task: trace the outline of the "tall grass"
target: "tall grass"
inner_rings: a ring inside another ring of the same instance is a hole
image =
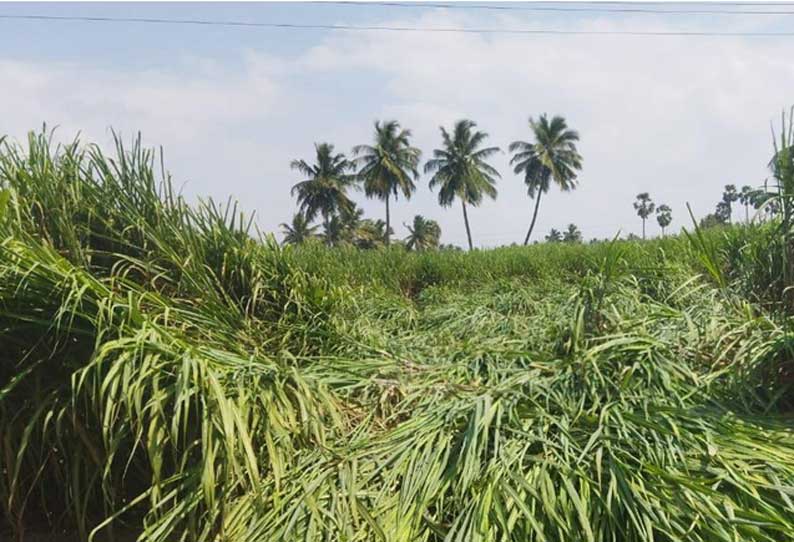
[[[176,194],[155,155],[136,142],[110,156],[89,145],[54,146],[45,135],[32,135],[25,150],[6,143],[0,151],[0,430],[0,495],[6,531],[21,539],[30,531],[50,531],[84,540],[130,533],[142,541],[510,541],[784,541],[794,537],[794,448],[790,319],[753,286],[773,281],[759,267],[741,266],[765,235],[763,228],[702,232],[716,248],[713,257],[727,283],[715,284],[699,256],[699,246],[685,236],[655,241],[520,247],[470,253],[336,250],[319,247],[281,249],[230,206],[205,202],[191,208]]]
[[[341,247],[331,250],[319,245],[287,247],[285,256],[290,262],[317,277],[326,278],[337,284],[383,288],[413,296],[427,287],[440,284],[483,285],[495,280],[518,278],[537,280],[562,277],[575,280],[599,269],[604,257],[617,246],[626,255],[625,260],[638,274],[658,272],[661,268],[682,267],[693,268],[699,266],[698,252],[685,237],[670,236],[645,242],[621,240],[600,242],[592,245],[557,243],[534,245],[526,247],[503,247],[487,250],[477,250],[470,253],[455,251],[437,251],[407,252],[401,247],[375,251],[364,251],[349,247]],[[706,232],[710,237],[721,238],[719,232]]]

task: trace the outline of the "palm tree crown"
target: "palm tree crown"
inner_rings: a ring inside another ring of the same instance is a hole
[[[280,225],[283,231],[284,235],[282,243],[285,245],[295,245],[302,244],[307,241],[317,237],[316,232],[318,226],[311,226],[304,214],[299,212],[294,215],[291,224],[283,223]]]
[[[646,191],[637,195],[636,200],[633,204],[634,208],[637,212],[638,216],[642,219],[642,239],[645,239],[645,222],[648,216],[649,216],[655,211],[655,205]]]
[[[402,129],[397,121],[375,122],[375,140],[373,146],[360,145],[353,148],[353,152],[357,157],[355,163],[361,166],[357,176],[362,180],[366,197],[377,197],[386,203],[386,241],[388,245],[390,221],[389,202],[392,195],[396,199],[401,192],[407,200],[416,189],[415,181],[419,176],[420,150],[410,145],[411,130]]]
[[[528,244],[537,216],[541,195],[549,190],[552,180],[562,191],[570,191],[576,187],[578,171],[582,168],[582,158],[577,149],[576,143],[580,139],[577,131],[569,129],[564,117],[554,116],[550,122],[545,114],[537,120],[530,118],[529,123],[535,142],[516,141],[510,144],[509,150],[514,153],[510,162],[516,174],[523,174],[529,197],[536,200],[532,220],[524,244]]]
[[[350,206],[343,208],[329,220],[324,224],[322,237],[327,245],[332,246],[338,246],[354,244],[357,232],[363,219],[364,211],[357,206],[353,201]]]
[[[386,244],[388,236],[394,232],[388,232],[385,221],[379,220],[365,219],[361,221],[356,230],[354,243],[358,248],[365,249],[373,249],[378,248]]]
[[[545,238],[546,241],[552,243],[558,242],[562,241],[563,237],[563,235],[557,230],[558,229],[552,228],[549,233]]]
[[[439,188],[438,199],[441,206],[450,206],[457,197],[461,201],[467,233],[469,248],[473,248],[467,214],[466,205],[478,206],[485,195],[495,200],[497,195],[496,180],[500,175],[486,160],[492,155],[499,151],[498,147],[480,148],[489,134],[475,129],[476,123],[470,120],[461,120],[456,123],[451,134],[441,126],[443,148],[433,150],[433,157],[425,165],[425,173],[434,173],[429,183],[430,189]]]
[[[405,225],[409,233],[405,240],[407,249],[420,251],[429,249],[438,248],[441,234],[441,229],[437,222],[431,219],[427,219],[420,215],[415,215],[412,225]]]
[[[672,220],[672,210],[670,206],[666,204],[660,204],[656,209],[657,221],[662,231],[663,238],[665,234],[665,229],[671,224]]]
[[[353,186],[356,178],[348,173],[354,166],[352,162],[347,160],[342,153],[335,154],[333,145],[327,143],[315,144],[316,154],[316,162],[312,165],[303,160],[292,160],[291,168],[304,174],[307,178],[293,186],[291,193],[297,196],[300,211],[304,214],[308,222],[313,221],[319,213],[327,224],[331,217],[343,210],[350,209],[353,202],[347,197],[347,190]]]
[[[582,239],[582,235],[580,230],[575,224],[571,223],[563,233],[563,241],[567,243],[579,243]]]

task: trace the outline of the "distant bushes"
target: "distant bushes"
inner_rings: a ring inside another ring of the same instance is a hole
[[[543,243],[522,247],[502,247],[488,250],[407,252],[399,246],[373,251],[362,251],[349,248],[328,248],[320,245],[291,247],[284,251],[285,257],[294,265],[310,274],[340,285],[345,284],[360,287],[374,287],[414,294],[429,286],[442,284],[475,285],[497,280],[514,278],[530,280],[556,279],[573,281],[597,269],[600,262],[611,248],[611,241],[586,244]],[[616,245],[621,247],[624,265],[638,274],[657,274],[676,266],[700,273],[699,261],[690,242],[685,237],[669,236],[667,238],[645,241],[615,241]],[[711,237],[722,236],[720,232],[707,232]]]

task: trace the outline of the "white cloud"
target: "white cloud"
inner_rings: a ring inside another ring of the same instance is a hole
[[[0,81],[4,108],[0,131],[19,138],[43,122],[60,125],[68,137],[80,130],[89,139],[107,142],[111,125],[126,135],[141,129],[149,145],[164,145],[167,163],[179,184],[187,179],[186,193],[224,198],[231,194],[241,199],[246,209],[257,209],[259,225],[273,231],[295,210],[288,189],[297,179],[287,166],[293,157],[311,157],[313,141],[329,140],[343,151],[370,138],[375,118],[396,118],[414,131],[416,144],[428,155],[439,142],[438,128],[464,116],[474,119],[504,149],[511,140],[528,138],[527,117],[545,112],[564,115],[581,134],[585,166],[577,192],[544,196],[535,237],[575,221],[587,237],[610,237],[618,228],[638,233],[640,226],[631,206],[635,194],[648,190],[657,201],[672,204],[676,227],[687,224],[685,202],[690,201],[699,215],[711,211],[724,183],[750,184],[762,181],[771,147],[768,120],[776,119],[781,108],[794,102],[793,44],[784,38],[573,36],[536,36],[375,32],[331,34],[292,58],[253,51],[236,52],[228,67],[218,59],[182,58],[171,71],[122,67],[100,68],[87,59],[68,63],[36,63],[0,57]],[[471,212],[474,242],[488,245],[523,240],[532,205],[520,180],[510,172],[507,153],[494,159],[503,176],[499,199]],[[418,213],[440,219],[446,242],[465,243],[459,207],[440,210],[423,177],[416,197],[393,207],[395,229]],[[412,26],[561,27],[508,17],[433,12],[419,18],[379,22]],[[619,22],[599,18],[568,24],[567,28],[670,29],[669,23],[630,17]],[[382,215],[382,204],[359,197],[368,213]]]
[[[270,117],[282,114],[291,106],[291,99],[278,84],[278,77],[285,69],[280,59],[249,53],[242,55],[244,69],[239,71],[225,70],[215,62],[188,58],[173,71],[98,68],[87,62],[61,63],[30,63],[0,58],[0,86],[3,90],[4,113],[0,122],[0,131],[20,141],[28,130],[37,129],[45,122],[51,127],[57,126],[56,136],[63,140],[71,140],[79,131],[82,140],[108,145],[111,141],[111,128],[127,139],[140,130],[148,145],[164,147],[167,163],[174,173],[178,185],[184,184],[186,193],[192,196],[211,196],[223,199],[232,194],[247,198],[248,209],[256,208],[252,190],[257,171],[262,171],[261,157],[266,156],[274,163],[282,158],[271,153],[262,141],[254,141],[244,132],[252,125],[264,125]]]
[[[439,142],[435,127],[463,114],[474,119],[503,147],[514,138],[527,138],[526,117],[542,113],[563,114],[582,135],[581,149],[586,161],[579,190],[571,194],[552,193],[542,204],[539,222],[540,233],[576,221],[588,236],[608,236],[619,228],[636,232],[640,228],[630,203],[639,191],[649,191],[659,201],[673,205],[677,226],[686,224],[685,201],[691,201],[699,214],[711,211],[725,183],[751,184],[760,182],[766,174],[764,167],[770,151],[768,120],[794,99],[789,89],[794,88],[794,65],[785,62],[794,52],[791,44],[773,39],[708,37],[544,36],[503,36],[365,33],[332,38],[305,56],[309,68],[382,74],[394,98],[371,116],[395,116],[414,128],[422,147],[428,151]],[[484,242],[519,240],[528,220],[529,201],[523,194],[522,183],[509,172],[506,154],[497,163],[503,174],[500,199],[476,212],[474,236]],[[582,29],[634,28],[664,30],[670,27],[633,21],[621,25],[600,20],[581,24]],[[458,219],[445,219],[443,224],[459,243],[464,239]],[[416,23],[443,27],[446,15],[436,14]]]
[[[185,72],[179,67],[173,71],[148,70],[100,69],[86,62],[36,64],[0,58],[0,84],[4,90],[4,127],[11,132],[28,129],[34,124],[45,121],[85,130],[104,129],[110,126],[133,127],[180,141],[191,141],[197,131],[221,125],[232,125],[243,122],[262,121],[283,98],[274,77],[270,76],[271,68],[278,62],[251,56],[242,73],[227,71],[211,63],[186,63],[192,70]]]

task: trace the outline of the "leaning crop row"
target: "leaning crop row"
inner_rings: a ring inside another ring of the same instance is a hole
[[[55,148],[35,136],[26,150],[6,146],[0,158],[0,402],[0,497],[6,528],[20,536],[26,529],[73,533],[80,539],[129,533],[144,541],[413,540],[752,541],[788,541],[794,532],[794,437],[790,422],[790,320],[757,304],[765,298],[737,287],[753,268],[735,266],[735,239],[750,239],[755,229],[638,243],[513,248],[487,252],[415,254],[388,250],[368,253],[320,248],[285,249],[251,236],[252,225],[230,210],[207,203],[191,208],[154,176],[153,156],[136,145],[110,158],[93,148]],[[716,246],[718,262],[706,248]]]

